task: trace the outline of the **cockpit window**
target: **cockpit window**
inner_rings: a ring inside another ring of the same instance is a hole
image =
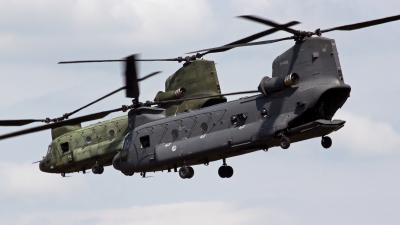
[[[123,149],[125,151],[127,151],[130,145],[131,140],[132,136],[132,132],[130,132],[125,136],[124,140]]]
[[[47,154],[51,154],[52,150],[52,146],[51,143],[48,147],[48,151]]]

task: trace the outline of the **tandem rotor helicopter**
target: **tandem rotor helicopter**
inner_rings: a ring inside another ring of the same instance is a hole
[[[66,63],[126,61],[126,85],[119,89],[77,110],[55,119],[37,120],[1,120],[0,125],[5,126],[23,125],[38,121],[50,123],[48,124],[0,136],[3,139],[47,129],[52,129],[53,140],[47,154],[39,164],[40,169],[45,172],[62,174],[86,170],[91,167],[93,172],[99,174],[103,172],[103,166],[112,164],[114,168],[129,176],[139,172],[144,178],[147,172],[179,170],[180,178],[187,179],[194,177],[193,165],[208,164],[212,161],[223,160],[217,174],[222,178],[230,178],[233,174],[233,168],[226,163],[227,158],[245,154],[259,150],[279,146],[284,149],[289,148],[292,143],[319,137],[324,148],[331,148],[332,140],[327,135],[344,127],[345,121],[332,119],[337,110],[343,106],[349,96],[351,89],[344,81],[335,40],[320,36],[324,33],[339,30],[349,31],[399,20],[399,15],[321,30],[309,31],[297,31],[289,27],[300,23],[295,21],[285,24],[281,24],[255,16],[241,16],[241,18],[267,25],[273,28],[223,46],[192,52],[198,54],[182,58],[140,60],[132,56],[119,60],[70,61]],[[272,77],[266,76],[262,78],[257,90],[222,94],[213,62],[201,59],[206,54],[220,52],[239,47],[268,44],[285,40],[294,40],[295,44],[275,59],[272,64]],[[151,74],[142,78],[137,78],[135,61],[185,61],[184,66],[166,80],[166,92],[159,92],[154,101],[140,102],[138,82],[157,74]],[[122,89],[127,89],[127,97],[134,98],[131,105],[70,119],[68,117],[80,110]],[[128,110],[128,115],[82,128],[79,123],[101,118],[113,112]],[[257,42],[251,41],[278,31],[285,31],[293,35],[289,37]],[[224,96],[246,93],[259,93],[255,95],[228,102]],[[206,82],[211,82],[196,89],[193,80],[200,86]]]

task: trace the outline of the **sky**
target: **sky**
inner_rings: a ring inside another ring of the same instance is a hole
[[[398,69],[400,62],[400,21],[353,31],[336,31],[323,35],[336,41],[345,82],[352,87],[351,96],[333,118],[347,120],[345,127],[330,135],[334,145],[329,149],[322,148],[319,138],[292,144],[289,149],[272,148],[267,152],[262,151],[227,159],[227,163],[235,170],[231,179],[222,179],[216,174],[221,161],[211,162],[209,166],[194,166],[195,174],[191,180],[181,179],[177,173],[155,173],[144,179],[136,174],[130,178],[108,166],[102,175],[75,173],[63,179],[59,174],[43,174],[35,163],[43,157],[52,138],[49,130],[0,141],[0,212],[1,224],[148,224],[398,224],[400,220],[400,152],[399,82]],[[241,15],[255,15],[283,23],[295,20],[301,22],[295,29],[312,31],[400,14],[400,2],[393,0],[374,1],[370,0],[282,1],[257,0],[207,1],[108,0],[34,1],[22,0],[8,1],[0,0],[0,119],[38,118],[55,117],[74,110],[123,85],[122,65],[118,63],[58,65],[58,61],[92,59],[119,59],[138,52],[142,58],[173,58],[195,50],[219,46],[270,28],[269,27],[235,17]],[[256,89],[262,77],[271,75],[272,60],[294,45],[291,40],[273,44],[235,49],[222,53],[207,55],[206,59],[215,60],[222,93]],[[144,62],[139,64],[141,77],[158,70],[164,72],[141,83],[141,99],[152,100],[157,92],[164,89],[164,80],[182,65],[176,62]],[[75,116],[116,108],[131,102],[120,93],[82,111]],[[291,36],[283,31],[259,40],[273,39]],[[20,127],[0,127],[0,134],[16,131]],[[107,116],[104,121],[124,114],[115,113]],[[232,96],[227,100],[233,100],[241,96]]]

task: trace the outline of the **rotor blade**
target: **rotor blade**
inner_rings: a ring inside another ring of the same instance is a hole
[[[227,45],[219,47],[212,48],[200,50],[195,52],[212,51],[224,50],[227,49],[227,50],[238,47],[243,47],[247,46],[260,45],[269,44],[285,40],[289,40],[295,38],[293,37],[288,37],[284,38],[278,39],[264,41],[254,42],[240,44],[232,45]],[[186,54],[194,53],[194,52],[190,52]]]
[[[280,30],[276,28],[272,28],[247,37],[231,43],[225,45],[223,46],[228,46],[241,44],[248,43],[262,37],[269,35],[278,31]],[[206,52],[201,55],[205,55],[210,53],[214,53],[226,51],[232,48],[225,48],[227,49],[211,50]],[[300,23],[301,22],[295,21],[291,21],[291,22],[281,25],[287,27],[288,27],[296,25]],[[195,52],[190,52],[193,53]]]
[[[28,124],[35,122],[46,122],[46,120],[30,119],[22,119],[20,120],[0,120],[0,126],[20,126]]]
[[[239,16],[237,17],[242,18],[257,22],[273,27],[279,30],[282,30],[293,34],[297,34],[299,32],[297,31],[292,29],[287,27],[287,26],[279,24],[273,21],[265,19],[260,17],[249,15],[245,15],[243,16]]]
[[[124,62],[127,60],[125,59],[117,59],[115,60],[90,60],[72,61],[62,61],[57,63],[60,64],[65,64],[82,63],[88,63],[105,62]],[[180,57],[178,57],[176,58],[158,59],[135,59],[135,61],[177,61],[179,62],[184,61],[184,58]]]
[[[137,82],[139,82],[147,79],[157,74],[161,73],[161,71],[157,71],[155,72],[154,72],[141,78],[136,79],[139,81]]]
[[[32,164],[39,163],[42,161],[40,160],[38,161],[32,163]]]
[[[201,99],[203,98],[220,97],[234,95],[246,94],[255,93],[261,93],[257,90],[252,90],[254,91],[249,91],[235,92],[223,94],[213,95],[205,95],[194,97],[188,98],[184,98],[173,100],[161,101],[157,102],[153,102],[150,104],[164,104],[176,102],[191,100]]]
[[[8,138],[22,135],[35,132],[41,131],[43,130],[55,128],[67,125],[72,125],[76,124],[93,120],[100,119],[106,116],[111,113],[115,112],[122,111],[126,108],[122,107],[120,108],[114,109],[106,111],[96,113],[78,117],[71,119],[53,123],[35,127],[22,130],[16,132],[10,133],[3,135],[0,136],[0,140]]]
[[[124,87],[126,86],[122,87],[102,97],[84,106],[72,112],[66,114],[67,118],[68,117],[78,112],[83,109],[100,101],[120,91],[126,88]]]
[[[358,23],[341,26],[336,27],[328,29],[322,30],[321,29],[321,33],[324,33],[336,30],[348,31],[353,30],[359,29],[371,26],[377,25],[394,21],[399,20],[400,20],[400,15],[394,15],[396,16],[387,17],[379,19],[362,22]]]
[[[136,55],[131,55],[126,58],[125,65],[125,69],[126,67],[125,73],[126,97],[133,98],[135,98],[137,102],[138,100],[139,94],[140,94],[138,82],[137,73],[137,69],[135,59]]]

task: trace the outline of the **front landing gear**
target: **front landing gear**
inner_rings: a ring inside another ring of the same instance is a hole
[[[232,176],[234,172],[234,171],[232,167],[227,165],[226,163],[226,159],[224,157],[223,161],[223,165],[218,169],[218,173],[221,178],[228,178],[232,177]]]
[[[326,148],[326,149],[331,147],[332,145],[332,140],[331,138],[327,136],[323,136],[321,141],[321,145],[325,148]]]
[[[184,166],[179,169],[179,176],[183,179],[189,179],[193,177],[194,175],[194,169],[192,167],[188,166]]]
[[[93,174],[102,174],[104,171],[104,167],[102,165],[95,163],[97,164],[93,165],[92,170]]]

